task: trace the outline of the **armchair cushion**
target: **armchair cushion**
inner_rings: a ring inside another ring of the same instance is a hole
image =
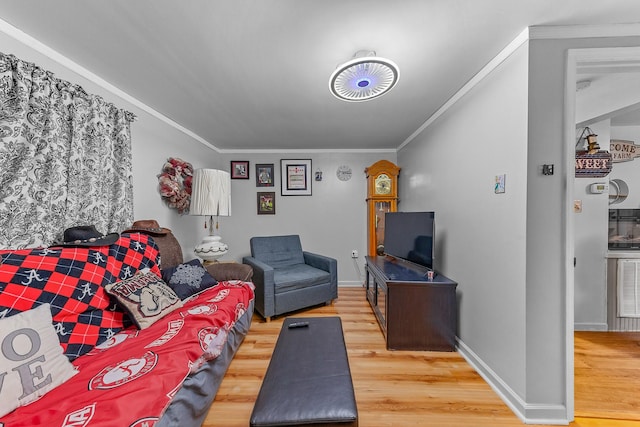
[[[331,278],[329,272],[315,268],[306,264],[296,264],[290,266],[274,269],[274,274],[275,292],[277,293],[291,290],[300,289],[319,284],[330,282]]]

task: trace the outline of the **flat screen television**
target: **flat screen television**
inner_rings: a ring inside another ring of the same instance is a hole
[[[435,212],[390,212],[385,214],[384,247],[384,254],[406,260],[433,269],[434,240],[435,234]]]

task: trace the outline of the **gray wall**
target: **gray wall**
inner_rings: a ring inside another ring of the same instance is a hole
[[[248,160],[250,164],[250,180],[232,180],[232,216],[220,219],[220,234],[230,247],[230,252],[222,258],[240,260],[242,256],[250,254],[249,239],[253,236],[288,234],[299,234],[304,249],[334,257],[338,260],[338,279],[340,285],[361,285],[364,279],[364,258],[367,248],[366,231],[366,180],[364,169],[380,159],[396,162],[396,153],[333,152],[299,153],[225,154],[223,169],[229,170],[230,160]],[[280,159],[312,159],[312,173],[320,170],[323,174],[322,182],[312,181],[312,196],[282,196],[280,186]],[[255,163],[273,163],[275,170],[275,187],[256,187]],[[257,194],[261,191],[272,191],[276,193],[276,215],[257,215]],[[344,164],[351,167],[353,174],[349,181],[339,181],[336,175],[337,167]],[[358,259],[351,259],[351,252],[354,248],[359,254]]]
[[[398,163],[403,169],[400,210],[435,210],[437,214],[437,268],[459,282],[460,300],[459,349],[520,417],[530,423],[555,423],[572,420],[573,416],[572,350],[573,298],[573,266],[573,239],[574,216],[569,216],[574,202],[569,199],[568,185],[574,186],[572,151],[575,145],[574,137],[565,140],[566,126],[575,126],[574,117],[564,119],[567,49],[636,45],[639,39],[614,37],[567,39],[542,38],[530,40],[430,125],[398,154]],[[492,178],[506,172],[506,194],[491,195]],[[550,177],[542,174],[543,164],[554,164],[556,173]],[[597,301],[597,321],[602,322],[602,301]],[[604,283],[599,278],[596,291],[601,296]]]
[[[508,390],[501,390],[511,401],[526,401],[526,284],[525,277],[527,196],[527,49],[525,44],[398,153],[398,165],[403,168],[400,183],[400,210],[434,210],[436,214],[436,269],[458,282],[459,306],[459,336],[461,353],[495,384],[502,383]],[[495,176],[506,173],[506,193],[494,194]]]

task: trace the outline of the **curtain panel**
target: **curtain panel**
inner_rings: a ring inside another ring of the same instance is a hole
[[[132,113],[118,108],[96,95],[87,94],[80,86],[58,79],[50,72],[10,55],[0,53],[0,248],[20,248],[46,246],[62,241],[62,233],[67,228],[78,225],[93,225],[104,234],[125,229],[133,222],[132,162],[130,124],[136,118]]]

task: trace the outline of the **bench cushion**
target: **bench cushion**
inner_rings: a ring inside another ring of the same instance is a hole
[[[340,317],[325,317],[323,318],[287,318],[284,322],[250,419],[250,425],[254,427],[306,425],[321,426],[357,426],[357,409]],[[288,324],[301,321],[309,322],[309,327],[292,329],[288,328]]]

